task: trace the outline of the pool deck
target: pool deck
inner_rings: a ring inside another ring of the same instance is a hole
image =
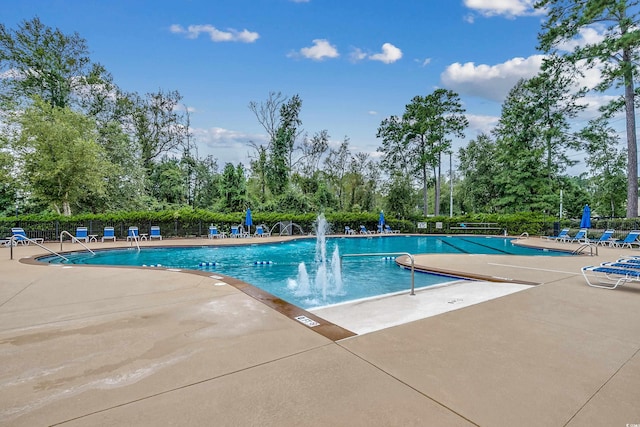
[[[0,425],[22,426],[167,425],[262,426],[623,426],[640,424],[640,283],[610,290],[587,287],[579,268],[640,252],[636,249],[600,248],[598,257],[527,257],[492,255],[418,255],[415,263],[422,268],[476,277],[480,282],[461,282],[429,291],[335,309],[328,323],[310,328],[285,309],[272,309],[277,300],[268,302],[238,284],[211,274],[189,274],[157,268],[123,268],[35,265],[28,260],[46,251],[34,245],[14,247],[14,260],[9,259],[9,248],[0,248]],[[140,246],[247,243],[266,240],[254,238],[240,240],[175,239],[144,243]],[[406,318],[400,323],[380,330],[370,325],[381,312]],[[563,249],[578,247],[531,237],[521,243]],[[374,319],[352,327],[361,329],[357,335],[347,327],[349,317]],[[89,244],[91,248],[122,246],[125,242]],[[64,250],[81,249],[79,244],[64,243]],[[60,250],[60,243],[47,243],[52,250]],[[320,309],[306,318],[311,321],[322,313]]]

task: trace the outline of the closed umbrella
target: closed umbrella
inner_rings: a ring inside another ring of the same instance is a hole
[[[251,210],[249,207],[246,212],[245,222],[246,226],[247,224],[249,236],[250,234],[250,229],[253,223],[252,220],[252,215]]]
[[[580,225],[580,228],[590,228],[591,226],[591,218],[590,220],[591,215],[590,208],[588,204],[586,204],[583,209],[583,212]]]
[[[385,219],[383,211],[380,212],[379,220],[379,224],[378,228],[380,233],[382,233],[384,229]]]

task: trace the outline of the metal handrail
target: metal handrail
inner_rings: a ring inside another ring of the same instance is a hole
[[[598,247],[596,244],[589,242],[585,243],[584,243],[572,252],[573,255],[581,254],[586,248],[590,248],[590,256],[594,256],[593,251],[594,247],[595,249],[595,256],[598,256]]]
[[[415,295],[415,282],[414,278],[415,274],[415,260],[413,255],[409,253],[405,252],[392,252],[388,253],[367,253],[345,254],[341,255],[341,264],[342,262],[342,258],[347,257],[358,257],[381,256],[408,256],[411,261],[411,288],[410,295]]]
[[[68,235],[73,243],[75,241],[80,244],[92,254],[95,255],[95,252],[93,251],[84,244],[77,238],[69,233],[68,231],[64,230],[60,233],[60,248],[61,252],[63,248],[63,235]]]
[[[138,251],[140,251],[139,241],[138,243],[139,236],[136,234],[131,235],[133,236],[127,236],[127,239],[128,241],[130,237],[132,241],[131,244],[132,247],[134,242],[135,242],[136,246]]]
[[[25,236],[20,235],[20,240],[26,240],[31,243],[33,243],[38,246],[59,257],[65,260],[66,262],[69,259],[60,254],[50,249],[34,240],[29,238]],[[17,235],[16,237],[15,235],[11,237],[10,242],[10,259],[13,260],[13,247],[17,245],[17,240],[18,242]]]

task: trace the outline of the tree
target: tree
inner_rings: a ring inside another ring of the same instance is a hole
[[[267,164],[267,184],[273,195],[279,195],[283,194],[289,182],[292,163],[292,156],[295,140],[298,134],[298,128],[301,124],[299,117],[302,102],[297,94],[280,106],[280,121],[273,140],[270,145],[269,160]]]
[[[0,74],[9,72],[13,78],[4,79],[6,86],[5,96],[18,100],[26,101],[38,97],[52,106],[63,108],[70,106],[73,92],[79,92],[81,88],[86,86],[88,75],[99,73],[100,67],[92,64],[89,58],[86,41],[77,34],[67,35],[56,29],[45,26],[37,17],[20,24],[17,30],[10,30],[0,23]]]
[[[335,193],[337,197],[340,209],[343,209],[345,205],[344,200],[345,177],[348,171],[351,155],[349,147],[349,138],[345,136],[343,141],[338,149],[330,149],[329,155],[325,160],[325,172],[329,180],[335,189]]]
[[[536,108],[534,96],[530,91],[526,80],[520,80],[509,93],[503,104],[501,118],[494,131],[496,138],[496,165],[494,175],[494,182],[500,191],[496,206],[503,212],[511,213],[528,210],[544,211],[551,208],[551,202],[544,199],[553,194],[547,172],[545,159],[546,147],[538,126],[541,118],[540,111]]]
[[[500,167],[494,175],[500,192],[498,206],[507,211],[531,210],[551,211],[558,201],[561,177],[568,167],[576,163],[566,155],[569,148],[577,148],[576,138],[569,130],[568,119],[574,117],[581,108],[575,104],[575,96],[570,93],[571,88],[570,81],[559,68],[548,66],[542,73],[532,79],[519,81],[509,93],[504,103],[500,120],[494,131],[497,141],[497,154],[496,159]]]
[[[415,203],[414,191],[412,185],[411,180],[408,176],[400,174],[393,174],[388,187],[388,194],[386,200],[386,213],[402,219],[410,217],[413,211]]]
[[[217,209],[228,212],[242,212],[246,207],[247,200],[246,189],[246,180],[242,163],[236,167],[231,163],[226,163],[220,178],[220,198]]]
[[[464,210],[468,212],[495,212],[495,201],[500,193],[495,179],[497,146],[495,142],[486,134],[480,134],[477,138],[469,142],[466,147],[460,148],[459,153],[460,163],[457,171],[464,177],[461,185],[462,205]]]
[[[441,154],[449,150],[451,145],[450,136],[463,137],[463,132],[468,124],[458,94],[452,91],[443,89],[438,89],[424,97],[418,96],[414,97],[411,102],[405,106],[405,111],[401,119],[394,117],[384,120],[378,130],[377,137],[383,138],[383,145],[379,150],[384,153],[385,161],[389,160],[389,165],[400,167],[400,171],[406,167],[419,178],[423,189],[423,214],[427,216],[428,186],[430,169],[436,178],[436,196],[434,212],[438,216],[440,205],[440,176]]]
[[[186,145],[189,129],[185,122],[185,117],[180,111],[179,107],[182,96],[176,91],[166,91],[160,90],[154,93],[148,93],[145,99],[133,94],[134,109],[131,118],[135,139],[139,145],[143,165],[149,174],[152,169],[152,162],[160,157]]]
[[[321,160],[326,153],[329,147],[329,135],[327,130],[323,130],[316,133],[310,138],[305,135],[300,149],[302,153],[297,165],[297,169],[302,176],[306,177],[310,177],[320,170],[320,164]]]
[[[588,155],[586,161],[591,173],[590,185],[592,196],[592,210],[605,216],[614,217],[623,211],[625,200],[624,194],[618,190],[625,186],[625,163],[626,153],[615,148],[618,141],[617,133],[610,127],[606,119],[600,118],[591,122],[580,134],[584,142],[584,147]]]
[[[85,116],[74,112],[67,108],[53,107],[45,101],[37,100],[34,105],[28,108],[20,118],[21,133],[15,147],[23,159],[26,181],[30,183],[33,193],[52,205],[57,212],[66,215],[71,215],[73,207],[79,207],[75,204],[87,195],[101,196],[105,190],[105,177],[109,176],[112,166],[106,158],[104,151],[96,141],[95,123]]]
[[[105,178],[105,191],[100,195],[93,194],[89,197],[85,197],[81,202],[95,212],[99,212],[119,210],[133,210],[146,207],[147,202],[145,190],[145,183],[146,175],[138,156],[136,146],[129,136],[123,131],[121,123],[114,121],[98,126],[96,141],[104,151],[112,166],[109,170],[109,174]]]
[[[626,217],[638,217],[638,174],[635,111],[636,94],[634,81],[638,73],[640,34],[638,30],[638,0],[585,0],[577,2],[573,0],[539,0],[534,7],[548,11],[548,18],[542,26],[542,31],[538,36],[539,46],[543,51],[555,53],[568,44],[577,40],[584,29],[608,25],[604,30],[604,37],[598,42],[584,44],[576,43],[572,52],[564,55],[570,62],[591,68],[596,67],[601,70],[601,81],[594,89],[604,91],[614,87],[624,87],[624,95],[619,99],[612,101],[606,110],[610,113],[624,108],[626,116],[627,158],[627,208]]]

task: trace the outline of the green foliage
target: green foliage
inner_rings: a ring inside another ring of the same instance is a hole
[[[436,170],[441,165],[441,155],[449,150],[451,146],[450,136],[462,137],[464,130],[468,124],[458,94],[452,91],[443,89],[438,89],[424,97],[418,96],[414,97],[411,102],[405,106],[405,111],[401,119],[394,116],[383,121],[378,129],[377,137],[382,139],[383,145],[379,149],[384,155],[383,164],[387,166],[392,174],[404,174],[409,173],[417,177],[422,184],[423,194],[424,215],[427,215],[427,186],[431,169],[436,179],[436,201],[434,210],[438,215],[440,199],[439,174]]]
[[[70,215],[72,207],[83,197],[94,195],[98,197],[103,196],[105,189],[105,177],[109,176],[112,170],[112,164],[107,160],[103,149],[96,142],[95,123],[90,119],[67,108],[52,107],[42,101],[36,101],[34,105],[28,108],[20,118],[21,134],[15,145],[24,163],[25,180],[31,184],[35,194],[50,203],[59,212]]]
[[[603,92],[612,88],[623,88],[623,94],[601,109],[607,118],[624,107],[626,119],[627,155],[627,203],[626,216],[630,218],[638,216],[638,161],[635,108],[636,100],[635,82],[639,71],[640,57],[640,38],[637,30],[640,18],[639,4],[638,0],[617,0],[613,1],[593,0],[576,1],[560,0],[539,0],[534,7],[546,11],[547,17],[542,26],[542,30],[538,37],[541,50],[547,53],[557,53],[568,45],[573,45],[573,50],[568,53],[562,52],[562,56],[577,67],[597,68],[600,80],[594,89]],[[584,29],[598,29],[606,27],[601,38],[589,43],[574,43]]]
[[[10,30],[0,23],[0,70],[11,71],[15,78],[3,79],[7,83],[8,95],[16,100],[26,101],[33,98],[40,98],[53,107],[65,108],[70,106],[72,94],[86,84],[85,77],[89,75],[91,67],[86,41],[77,34],[67,35],[58,30],[47,27],[37,17],[20,23],[17,30]]]

